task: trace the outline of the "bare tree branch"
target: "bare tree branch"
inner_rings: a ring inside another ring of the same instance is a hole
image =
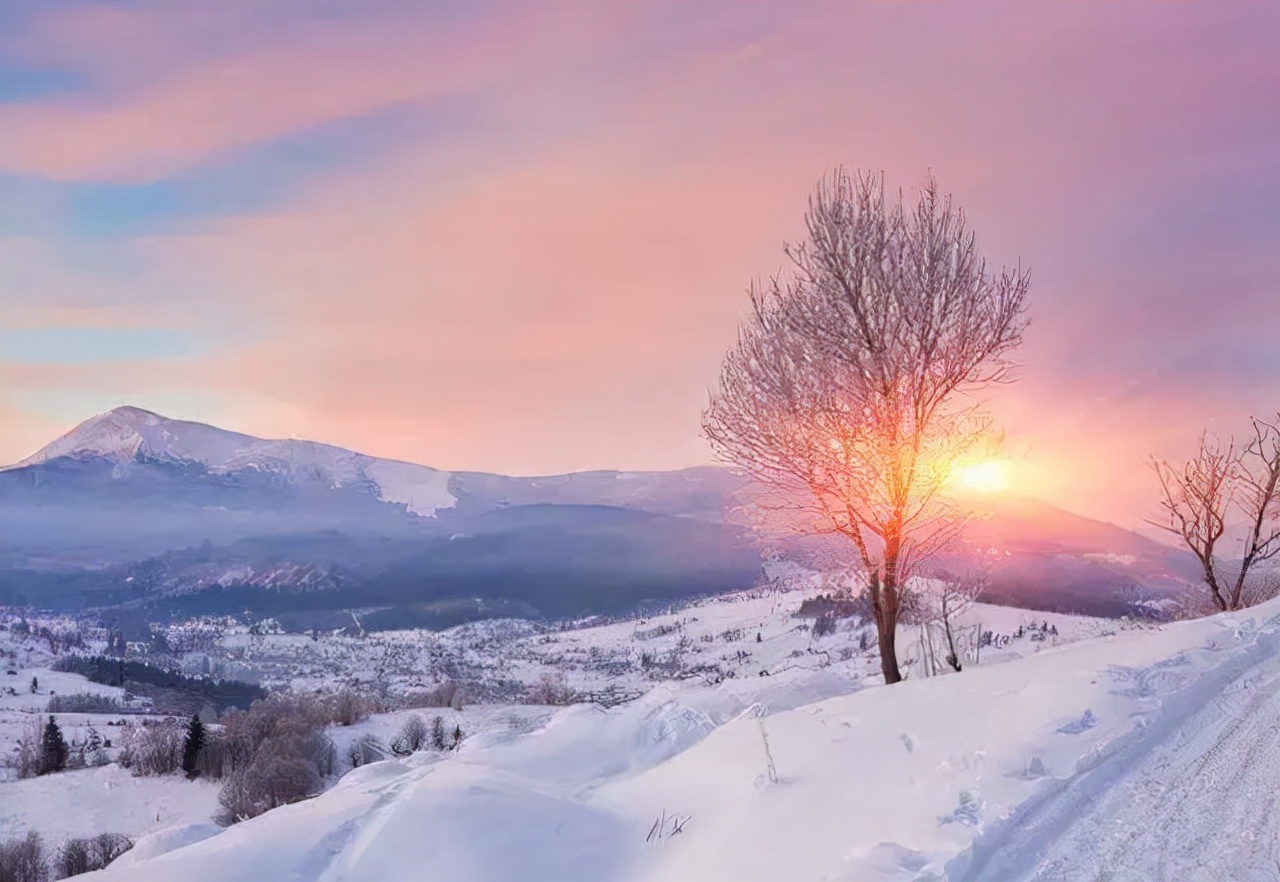
[[[1164,520],[1149,522],[1179,537],[1200,562],[1204,582],[1218,611],[1241,609],[1260,593],[1249,589],[1248,579],[1257,566],[1280,554],[1280,416],[1275,423],[1252,418],[1253,438],[1240,450],[1233,439],[1222,442],[1203,432],[1196,455],[1179,468],[1159,458],[1151,460],[1161,486]],[[1219,549],[1231,512],[1238,511],[1247,526],[1238,569],[1231,580],[1223,578]]]
[[[990,272],[962,215],[930,180],[914,205],[886,200],[883,176],[837,170],[822,180],[808,203],[806,242],[784,246],[792,271],[750,287],[751,312],[724,362],[719,384],[703,417],[703,428],[719,456],[742,467],[770,492],[772,506],[803,513],[810,532],[834,531],[850,539],[866,571],[880,635],[882,668],[887,682],[900,680],[893,640],[904,587],[914,568],[955,539],[967,516],[944,491],[958,463],[990,435],[990,419],[965,397],[1009,378],[1008,354],[1021,342],[1029,275],[1020,268]]]

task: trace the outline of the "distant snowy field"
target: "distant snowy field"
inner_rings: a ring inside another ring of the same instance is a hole
[[[816,638],[812,632],[813,619],[794,616],[803,601],[819,594],[817,588],[782,592],[751,591],[700,600],[673,612],[596,626],[562,630],[521,620],[484,620],[437,632],[419,630],[381,631],[362,637],[329,634],[315,641],[305,635],[227,633],[209,655],[214,665],[228,677],[305,690],[342,684],[401,693],[426,688],[447,679],[490,685],[495,695],[511,697],[544,676],[564,676],[567,686],[587,696],[609,689],[634,694],[671,679],[769,676],[791,668],[823,668],[854,685],[881,678],[872,626],[841,619],[836,633]],[[1040,651],[1047,647],[1138,626],[1117,620],[1030,611],[978,603],[957,621],[967,640],[979,629],[1009,638],[1008,645],[981,648],[980,661],[984,664]],[[922,676],[918,629],[901,628],[898,649],[908,675]],[[1041,642],[1033,638],[1030,628],[1046,623],[1058,631]],[[204,659],[199,653],[187,656],[185,664],[192,673],[200,670]]]

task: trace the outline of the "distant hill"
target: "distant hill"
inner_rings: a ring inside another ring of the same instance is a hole
[[[32,456],[0,471],[0,603],[52,608],[121,610],[139,616],[250,612],[277,616],[296,627],[350,623],[349,609],[363,610],[380,624],[445,625],[489,615],[562,616],[623,612],[650,603],[750,586],[759,579],[760,543],[726,515],[749,482],[729,468],[703,467],[667,472],[589,472],[530,478],[438,470],[302,440],[267,440],[126,406],[89,419]],[[1010,497],[968,531],[969,542],[1002,550],[991,599],[1050,609],[1113,610],[1136,584],[1157,591],[1189,576],[1183,556],[1142,536],[1032,500]],[[780,543],[801,558],[811,542],[783,536]]]
[[[0,471],[0,602],[59,608],[122,608],[152,615],[252,611],[307,622],[351,621],[343,609],[384,609],[380,620],[394,625],[398,609],[407,621],[445,623],[491,613],[558,616],[621,612],[639,604],[746,587],[758,579],[759,554],[743,532],[722,522],[723,501],[742,480],[716,467],[653,473],[597,472],[534,478],[451,472],[381,459],[310,441],[261,439],[126,406],[92,418],[24,461]]]

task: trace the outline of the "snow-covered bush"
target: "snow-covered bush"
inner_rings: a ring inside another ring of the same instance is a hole
[[[146,720],[140,725],[127,725],[122,735],[122,749],[119,759],[121,765],[132,770],[134,774],[142,776],[171,774],[181,769],[185,727],[174,718],[156,721]]]
[[[0,842],[0,879],[4,882],[47,882],[49,875],[43,840],[37,832],[31,830],[24,836]]]
[[[285,741],[271,740],[262,745],[251,763],[233,773],[225,782],[219,793],[219,822],[227,825],[258,816],[274,808],[302,800],[315,795],[320,791],[323,780],[315,763],[296,749],[297,745]]]
[[[563,673],[558,672],[554,674],[548,673],[543,673],[537,682],[528,688],[527,701],[532,704],[551,705],[565,705],[573,703],[575,699],[575,694],[569,686]]]
[[[392,744],[393,752],[401,756],[405,756],[423,749],[428,743],[428,728],[422,717],[417,714],[411,714],[406,721]]]
[[[43,729],[38,719],[33,719],[26,723],[18,738],[14,756],[11,762],[19,778],[27,778],[34,777],[40,773],[41,745]]]
[[[222,809],[218,820],[228,824],[256,816],[275,807],[304,799],[320,791],[324,778],[334,774],[335,748],[323,730],[331,721],[331,705],[313,698],[278,694],[253,704],[248,711],[228,713],[223,722],[221,769],[226,778],[219,796]]]
[[[406,695],[399,703],[402,708],[438,708],[451,707],[456,710],[462,710],[462,691],[458,683],[454,681],[447,681],[430,690],[413,692]]]
[[[105,833],[91,838],[74,838],[67,841],[61,846],[54,860],[54,874],[60,879],[104,869],[114,860],[132,848],[133,842],[128,836],[116,833]]]
[[[368,717],[372,709],[368,700],[363,697],[352,689],[342,689],[329,699],[329,711],[332,722],[342,726],[352,725]]]

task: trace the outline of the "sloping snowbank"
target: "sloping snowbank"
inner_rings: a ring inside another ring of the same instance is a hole
[[[953,675],[854,692],[811,672],[706,685],[663,686],[638,701],[606,711],[588,707],[565,708],[535,733],[467,742],[455,755],[416,757],[362,768],[315,800],[277,810],[159,858],[108,871],[95,878],[149,882],[277,879],[361,882],[500,880],[838,880],[1013,879],[1030,877],[1108,788],[1150,772],[1164,745],[1179,740],[1184,725],[1208,726],[1223,698],[1259,682],[1260,671],[1280,671],[1279,601],[1251,611],[1046,649],[1031,657]],[[1256,787],[1205,793],[1219,813],[1243,810],[1222,800],[1259,798]],[[1079,791],[1093,795],[1082,804],[1052,809]],[[1242,720],[1272,705],[1244,702]]]

